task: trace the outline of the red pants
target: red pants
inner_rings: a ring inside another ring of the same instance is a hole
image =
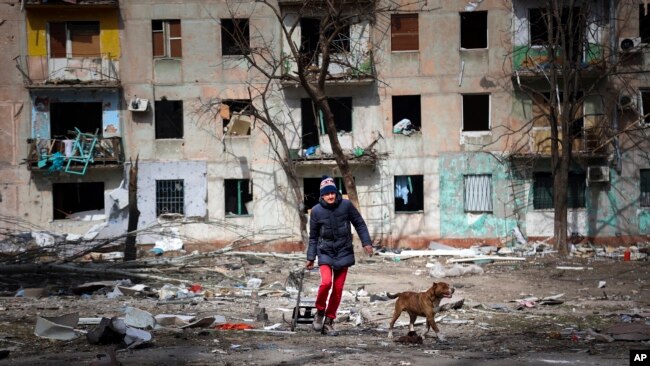
[[[321,283],[318,292],[315,305],[317,310],[321,311],[325,310],[325,316],[334,319],[336,318],[336,314],[342,298],[342,294],[348,270],[348,267],[333,271],[330,265],[320,265],[319,268],[321,276]],[[329,294],[331,288],[331,295]]]

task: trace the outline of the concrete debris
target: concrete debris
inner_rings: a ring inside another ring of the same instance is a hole
[[[431,264],[429,268],[429,275],[434,278],[457,277],[470,274],[483,274],[483,270],[480,266],[476,265],[464,265],[456,264],[450,267],[436,262]]]
[[[603,333],[610,335],[616,340],[625,341],[645,341],[650,340],[650,325],[645,323],[635,322],[631,323],[623,323],[617,324],[603,331]]]

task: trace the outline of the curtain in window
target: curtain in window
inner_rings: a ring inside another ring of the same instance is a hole
[[[491,185],[491,175],[464,175],[465,197],[465,211],[470,212],[493,212]]]

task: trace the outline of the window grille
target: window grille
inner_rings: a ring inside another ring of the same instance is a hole
[[[159,216],[162,214],[175,213],[184,215],[184,180],[156,180],[156,215]]]
[[[465,175],[464,178],[465,200],[465,212],[493,212],[492,197],[492,176],[489,174],[484,174],[482,175]]]
[[[650,207],[650,169],[641,169],[640,172],[640,207]]]
[[[533,194],[533,203],[534,209],[554,209],[553,194],[553,178],[551,173],[534,173]],[[586,175],[583,173],[570,173],[569,176],[567,195],[568,193],[567,208],[572,209],[586,207],[586,197],[585,193],[586,187]]]

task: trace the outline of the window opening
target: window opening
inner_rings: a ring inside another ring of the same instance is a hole
[[[395,176],[394,181],[395,195],[394,199],[395,203],[395,212],[419,212],[423,211],[424,204],[423,193],[423,175],[411,175],[409,176]]]
[[[650,169],[640,169],[640,207],[650,207]]]
[[[419,50],[419,39],[418,18],[418,14],[391,14],[391,51],[415,51]]]
[[[492,174],[482,174],[480,175],[465,175],[464,180],[465,198],[464,202],[465,206],[465,212],[493,212],[492,197]]]
[[[650,124],[650,90],[646,89],[642,89],[641,91],[640,89],[641,101],[641,107],[639,111],[639,112],[643,118],[643,122],[646,124]]]
[[[49,23],[50,57],[55,58],[86,57],[100,57],[100,38],[99,40],[100,31],[99,22],[95,21],[87,22],[57,22]]]
[[[306,149],[320,144],[319,136],[327,134],[327,128],[323,113],[317,109],[311,99],[307,98],[302,98],[301,103],[302,129],[302,148]],[[329,105],[334,117],[337,132],[352,132],[352,97],[335,97],[333,98],[328,98]]]
[[[153,57],[161,57],[182,58],[182,48],[181,25],[180,20],[152,20],[152,35]]]
[[[554,209],[553,194],[553,178],[551,172],[538,172],[534,173],[533,192],[533,205],[534,209]],[[586,197],[585,193],[586,187],[586,175],[583,173],[569,173],[569,178],[567,191],[568,195],[567,207],[570,209],[583,208],[586,206]]]
[[[639,34],[642,43],[650,43],[650,5],[644,2],[644,4],[639,4]]]
[[[96,134],[101,138],[102,130],[103,108],[102,102],[66,102],[62,103],[52,102],[50,105],[50,130],[51,138],[56,139],[74,139],[77,135],[75,128],[79,129],[83,133]]]
[[[250,179],[227,179],[224,181],[225,191],[225,212],[226,216],[239,215],[252,215],[252,209],[247,204],[253,200],[252,185]]]
[[[101,210],[105,210],[104,199],[104,182],[85,182],[83,183],[54,183],[52,187],[53,207],[53,216],[54,220],[66,219],[72,214],[86,211]]]
[[[394,127],[393,132],[409,135],[413,132],[421,129],[421,95],[406,95],[404,96],[393,96],[392,99],[393,127]]]
[[[221,31],[222,55],[246,55],[250,53],[250,42],[249,19],[221,19]]]
[[[586,26],[581,18],[581,7],[575,7],[573,8],[565,7],[561,9],[560,20],[562,28],[568,28],[570,23],[573,28],[565,32],[565,42],[572,45],[572,54],[574,59],[578,60],[582,59],[582,40],[579,35],[584,33],[583,31]],[[531,8],[529,11],[529,42],[531,46],[547,46],[549,42],[549,36],[547,24],[547,10],[543,8]],[[552,17],[553,24],[552,31],[554,35],[559,36],[559,28],[556,18]],[[557,41],[558,45],[562,42]]]
[[[184,215],[184,180],[180,179],[181,180],[156,180],[156,215],[159,216],[163,214],[177,214]]]
[[[155,135],[156,139],[178,139],[183,138],[183,105],[182,101],[161,100],[159,101],[155,101]]]
[[[460,12],[461,24],[461,48],[468,49],[482,49],[487,48],[487,11],[476,11],[472,12]]]
[[[240,136],[243,135],[250,135],[252,122],[250,117],[252,114],[252,104],[250,99],[234,99],[232,100],[222,100],[220,107],[220,113],[223,123],[223,130],[226,135]]]
[[[463,108],[463,131],[490,131],[490,94],[470,94],[462,96]]]

